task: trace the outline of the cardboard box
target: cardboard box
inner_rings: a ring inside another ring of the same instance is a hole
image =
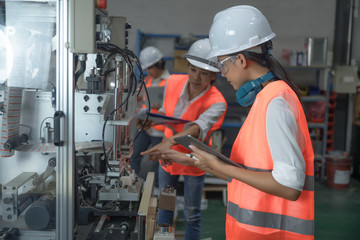
[[[184,55],[189,51],[187,50],[174,50],[174,73],[187,73],[188,71],[188,62],[184,57]]]

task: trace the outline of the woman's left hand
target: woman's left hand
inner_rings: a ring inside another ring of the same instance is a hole
[[[160,159],[168,162],[175,162],[181,164],[185,166],[194,166],[194,162],[198,161],[197,160],[186,155],[186,153],[176,151],[172,149],[169,149],[169,150],[162,152],[161,157]]]
[[[205,171],[209,170],[207,169],[211,169],[215,170],[218,169],[222,167],[224,163],[215,156],[199,149],[192,145],[190,145],[191,150],[193,151],[192,154],[193,155],[199,160],[193,163],[196,163],[193,165]]]

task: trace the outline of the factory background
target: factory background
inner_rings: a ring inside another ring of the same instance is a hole
[[[221,2],[213,0],[207,1],[158,1],[109,1],[110,12],[128,14],[128,22],[134,27],[129,34],[129,48],[138,51],[145,45],[154,45],[163,51],[165,56],[173,57],[177,55],[176,39],[178,35],[186,37],[190,35],[207,36],[211,25],[213,16],[222,9],[238,4],[249,4],[261,9],[271,23],[272,29],[278,35],[273,39],[274,49],[271,53],[285,66],[291,65],[290,61],[283,56],[289,51],[306,51],[305,41],[311,37],[327,39],[327,53],[326,62],[328,66],[341,65],[350,65],[359,68],[360,62],[360,52],[358,48],[360,41],[360,30],[359,1],[349,1],[323,0],[314,2],[310,0],[297,1],[277,0],[264,1],[260,0],[250,1],[225,1]],[[341,234],[345,231],[353,232],[358,224],[350,223],[359,213],[356,202],[359,197],[359,186],[357,181],[360,177],[359,163],[360,159],[359,143],[360,139],[360,126],[355,124],[358,112],[358,104],[353,89],[352,93],[337,93],[335,99],[329,96],[329,102],[334,105],[328,111],[335,113],[329,123],[334,126],[328,136],[332,140],[325,146],[318,145],[320,154],[325,148],[326,154],[330,151],[345,151],[352,157],[351,178],[356,184],[352,186],[351,191],[355,191],[355,195],[330,190],[320,185],[317,197],[318,220],[316,224],[318,231],[315,239],[356,239],[356,233]],[[290,68],[290,74],[299,86],[316,86],[319,82],[311,71],[301,70],[297,71]],[[231,118],[239,112],[235,107],[229,106],[229,112],[227,116],[231,125],[240,120]],[[224,86],[218,83],[219,87],[225,89],[228,94],[224,94],[227,100],[233,101],[234,92],[230,86]],[[233,128],[224,128],[224,132],[230,140],[230,144],[234,137],[232,132]],[[218,231],[216,221],[208,220],[210,225],[209,230],[215,228],[214,232]],[[332,204],[340,208],[332,217],[330,214]],[[335,203],[338,196],[342,195],[344,199],[337,201],[344,201],[339,207]],[[222,150],[229,155],[229,149],[226,142]],[[334,219],[341,215],[347,220],[339,222]],[[169,68],[174,69],[174,63],[170,60]],[[213,215],[209,212],[205,219],[209,219]],[[355,8],[353,13],[349,9],[352,4]],[[140,33],[146,36],[141,38]],[[326,89],[325,85],[319,88]],[[352,19],[349,14],[354,14]],[[325,215],[322,211],[329,212]],[[348,213],[349,217],[344,217]]]
[[[0,166],[0,239],[123,239],[184,239],[185,226],[183,212],[182,177],[177,193],[168,188],[154,195],[154,178],[149,160],[144,156],[140,173],[137,177],[125,164],[131,156],[132,141],[138,132],[132,121],[138,110],[137,98],[133,95],[139,74],[136,58],[146,46],[155,46],[164,54],[165,64],[170,73],[186,73],[188,64],[184,56],[193,42],[208,36],[214,15],[221,10],[237,5],[251,5],[261,10],[267,18],[276,36],[273,40],[273,54],[285,68],[301,91],[315,156],[315,240],[358,239],[360,204],[360,0],[231,0],[227,1],[209,0],[131,0],[97,0],[93,1],[81,0],[58,1],[54,0],[14,1],[0,0],[0,38],[10,33],[1,26],[8,24],[19,16],[25,30],[29,25],[29,35],[22,35],[21,39],[32,44],[26,45],[13,40],[8,42],[0,40],[0,61],[10,61],[6,54],[9,43],[19,46],[13,50],[23,52],[14,56],[14,69],[39,67],[40,71],[19,72],[9,77],[9,87],[4,82],[3,68],[7,65],[0,62],[0,102],[2,131]],[[202,225],[201,240],[225,239],[226,194],[226,182],[208,174],[206,178],[201,205],[202,209]],[[229,157],[233,142],[247,115],[247,111],[235,102],[235,91],[220,74],[214,84],[223,94],[229,106],[222,127],[213,134],[213,148]],[[171,230],[156,225],[157,208],[175,211],[175,225]],[[101,33],[105,36],[108,30],[113,33],[110,43],[119,46],[115,48],[102,38],[100,45],[95,43],[95,34]],[[8,107],[12,107],[18,122],[12,126],[7,120]],[[8,97],[23,99],[15,106],[9,106]],[[15,129],[16,141],[10,136],[11,126]],[[38,33],[49,27],[50,31],[43,35]],[[98,64],[99,55],[105,64]],[[9,133],[4,134],[4,125]],[[38,57],[34,64],[28,64]]]
[[[257,0],[249,2],[245,1],[231,1],[221,2],[210,0],[205,3],[199,0],[195,1],[159,1],[108,1],[110,13],[123,15],[127,15],[127,21],[133,26],[129,34],[129,48],[138,52],[146,45],[153,45],[161,49],[165,56],[172,57],[176,56],[176,36],[207,36],[211,25],[213,16],[222,9],[238,4],[250,4],[262,10],[272,25],[273,31],[277,34],[273,41],[274,47],[272,54],[283,64],[287,66],[292,65],[286,55],[290,51],[301,52],[306,51],[306,42],[308,38],[327,38],[326,57],[326,64],[330,66],[337,65],[346,65],[359,66],[360,52],[357,47],[360,43],[360,20],[358,14],[358,1],[349,1],[345,2],[333,0],[323,0],[314,2],[310,0],[298,1],[275,0],[267,1]],[[333,149],[351,152],[355,161],[359,161],[355,155],[359,155],[358,144],[359,127],[353,123],[355,103],[354,96],[341,93],[337,95],[335,109],[335,122],[333,144]],[[312,75],[305,71],[300,71],[299,76],[293,73],[292,77],[300,85],[316,85]],[[350,11],[350,6],[354,6],[353,17],[349,17]],[[170,70],[174,69],[173,62],[169,61]],[[322,89],[326,83],[320,82]],[[146,35],[143,39],[139,33]],[[145,43],[140,41],[146,38]]]

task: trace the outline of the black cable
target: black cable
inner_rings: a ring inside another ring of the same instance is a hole
[[[142,133],[145,126],[148,120],[149,116],[149,114],[147,114],[146,117],[145,121],[144,121],[142,126],[140,130],[138,132],[134,139],[134,143],[135,142],[139,135]],[[147,113],[149,113],[151,110],[151,104],[148,92],[145,84],[143,84],[144,89],[147,97],[148,103]]]
[[[81,193],[79,193],[79,188],[76,188],[74,189],[75,193],[75,201],[74,218],[76,223],[78,222],[79,218],[80,207],[80,203],[79,194],[83,194]],[[74,170],[74,174],[75,186],[78,186],[79,180],[79,175],[76,170],[75,172]],[[75,161],[75,169],[78,169],[79,161]],[[76,153],[73,154],[76,156]],[[72,148],[75,149],[75,148],[76,147]]]
[[[107,86],[108,86],[107,82],[107,78],[109,74],[115,71],[115,68],[111,68],[113,69],[106,70],[103,75],[104,76],[105,84],[105,89],[108,90]]]
[[[105,130],[107,122],[113,114],[117,111],[128,101],[130,94],[128,94],[126,99],[125,100],[121,105],[117,107],[111,112],[110,113],[107,117],[104,123],[102,133],[102,140],[103,154],[104,160],[109,170],[114,171],[110,166],[108,162],[107,157],[105,145]],[[117,151],[115,150],[113,149],[113,151]]]
[[[80,196],[80,200],[82,200],[82,204],[83,203],[90,208],[96,211],[102,212],[106,212],[113,211],[116,207],[116,201],[112,201],[113,205],[109,208],[105,209],[104,207],[104,209],[92,206],[91,203],[87,202],[84,197],[83,194],[84,193],[80,190],[78,195]],[[78,183],[78,188],[82,186],[80,184],[79,185]]]
[[[135,63],[139,70],[139,81],[142,87],[144,86],[148,101],[148,112],[150,112],[150,99],[144,83],[144,75],[142,71],[141,64],[137,56],[131,51],[127,49],[122,49],[117,46],[113,44],[107,43],[97,43],[97,48],[104,51],[110,52],[107,62],[114,54],[120,54],[128,65],[130,69],[129,80],[130,78],[128,93],[124,102],[119,106],[114,109],[107,117],[104,123],[102,133],[102,137],[103,157],[106,165],[109,170],[113,171],[109,164],[105,146],[105,130],[107,122],[114,113],[120,109],[123,105],[128,103],[130,96],[136,94],[137,84],[138,82],[135,73],[131,58],[135,59]],[[149,116],[147,114],[144,124],[141,129],[136,136],[134,142],[136,139],[143,130],[144,126],[145,126]],[[106,72],[106,75],[110,73],[111,69]]]
[[[75,74],[75,86],[77,89],[77,82],[79,77],[85,72],[86,68],[86,61],[80,61],[80,68]]]
[[[96,61],[96,68],[98,68],[102,69],[104,67],[103,60],[101,54],[97,54]]]
[[[110,73],[115,71],[115,68],[111,68],[113,69],[106,70],[104,73],[104,77],[106,80],[107,77]]]
[[[110,56],[115,53],[120,53],[126,62],[127,62],[131,69],[130,78],[132,78],[135,80],[136,80],[136,76],[131,62],[132,62],[129,56],[136,60],[135,63],[139,70],[139,80],[140,82],[143,81],[144,77],[144,75],[142,71],[141,64],[137,56],[131,51],[127,49],[122,49],[117,46],[116,45],[107,43],[107,44],[102,43],[98,43],[97,47],[100,49],[111,52],[111,54]],[[135,87],[133,91],[133,95],[135,93],[137,85],[137,81],[135,81]]]
[[[78,55],[75,55],[74,58],[74,72],[76,70],[78,63],[79,59]]]

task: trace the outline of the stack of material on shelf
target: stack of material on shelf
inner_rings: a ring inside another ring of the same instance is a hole
[[[22,88],[12,87],[5,85],[4,94],[4,100],[2,112],[1,136],[0,143],[0,157],[9,157],[13,156],[14,152],[12,149],[18,145],[20,120],[20,114],[22,98]]]
[[[353,122],[355,125],[360,127],[360,86],[358,86],[357,89],[355,96],[355,102],[353,118]],[[360,72],[359,73],[360,75]]]
[[[314,128],[315,129],[311,129],[310,134],[311,139],[314,152],[315,156],[314,163],[315,170],[314,168],[315,174],[315,179],[319,179],[321,178],[322,164],[323,161],[321,157],[323,153],[323,137],[322,129]]]
[[[314,123],[323,123],[325,119],[326,106],[326,102],[324,101],[319,101],[315,102],[312,102],[307,104],[308,121]]]
[[[174,67],[173,72],[176,73],[187,73],[188,66],[188,62],[184,57],[188,50],[176,49],[174,51]]]
[[[328,118],[327,138],[326,152],[328,152],[334,150],[334,130],[335,116],[336,98],[336,92],[331,92],[330,95],[329,99]]]

